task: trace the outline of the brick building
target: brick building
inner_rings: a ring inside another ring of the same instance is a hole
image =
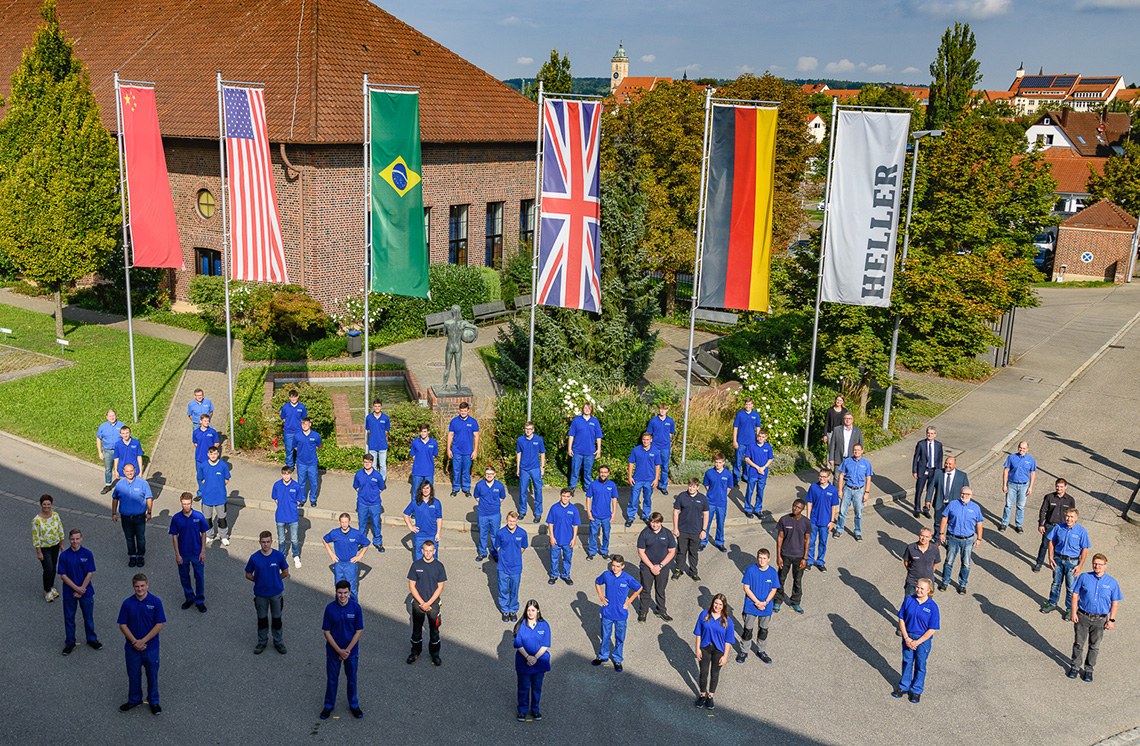
[[[532,233],[537,105],[367,0],[249,0],[225,3],[213,0],[164,4],[112,0],[93,6],[74,0],[58,0],[57,9],[62,28],[87,66],[104,124],[113,133],[116,128],[113,71],[125,79],[153,81],[186,270],[172,272],[177,298],[184,299],[192,274],[220,274],[222,248],[216,71],[225,79],[264,83],[268,132],[290,281],[302,284],[325,306],[362,291],[364,280],[363,72],[369,72],[371,84],[419,85],[425,212],[431,261],[496,266]],[[0,8],[0,97],[9,94],[11,75],[40,22],[39,0],[16,0]]]
[[[1111,202],[1099,201],[1068,218],[1059,228],[1053,272],[1053,281],[1112,281],[1120,284],[1126,280],[1130,265],[1133,238],[1138,220]]]

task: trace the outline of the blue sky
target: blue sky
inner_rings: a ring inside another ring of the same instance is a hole
[[[984,89],[1007,89],[1020,61],[1031,74],[1043,66],[1046,74],[1122,75],[1127,83],[1140,79],[1140,0],[703,0],[609,0],[605,2],[580,0],[498,0],[489,6],[467,0],[381,0],[382,8],[499,78],[532,77],[553,46],[569,54],[575,77],[607,76],[618,41],[623,38],[632,75],[648,75],[732,78],[742,73],[770,71],[786,78],[818,77],[925,84],[930,80],[928,69],[943,30],[956,21],[968,21],[977,39]]]

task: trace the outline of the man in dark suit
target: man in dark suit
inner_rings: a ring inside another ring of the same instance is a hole
[[[844,416],[843,425],[836,427],[828,436],[827,452],[831,470],[835,473],[836,468],[847,458],[852,456],[853,445],[863,445],[863,438],[861,429],[853,425],[853,416],[850,412]]]
[[[931,497],[934,486],[932,479],[939,470],[939,465],[943,463],[943,445],[935,439],[937,430],[931,426],[926,429],[926,438],[916,444],[912,465],[913,476],[916,480],[913,515],[917,518],[920,512],[927,518],[931,518]]]
[[[940,525],[944,509],[947,504],[960,498],[960,494],[963,488],[969,486],[968,476],[966,472],[956,469],[956,458],[951,456],[946,458],[944,469],[937,471],[933,477],[934,512],[935,528]]]

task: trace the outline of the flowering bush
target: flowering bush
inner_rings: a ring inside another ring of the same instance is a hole
[[[775,448],[791,446],[797,441],[804,427],[807,398],[807,384],[806,377],[783,372],[774,357],[758,359],[737,368],[736,374],[743,386],[737,395],[741,407],[746,397],[752,396],[763,425],[768,431],[770,441]]]
[[[593,415],[598,415],[604,410],[598,403],[588,385],[575,379],[567,379],[557,378],[554,382],[555,399],[559,402],[564,415],[572,418],[581,413],[582,406],[587,403],[591,404],[593,408]]]

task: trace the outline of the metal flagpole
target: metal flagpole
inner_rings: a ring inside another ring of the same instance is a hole
[[[229,447],[231,452],[235,451],[234,402],[233,393],[234,387],[232,365],[232,340],[230,298],[230,284],[231,264],[229,235],[227,222],[225,136],[223,91],[221,71],[217,70],[217,87],[219,119],[219,145],[220,153],[221,199],[224,287],[226,330],[227,377],[229,404]]]
[[[129,352],[131,378],[133,413],[132,422],[138,423],[138,413],[136,375],[134,349],[131,292],[129,271],[131,264],[128,246],[128,227],[126,197],[126,175],[124,155],[124,140],[122,106],[118,70],[114,74],[118,136],[117,140],[120,174],[119,184],[121,203],[121,215],[127,312]]]
[[[532,280],[529,337],[526,420],[530,421],[532,417],[534,348],[535,338],[535,320],[538,291],[538,260],[541,225],[541,175],[543,146],[544,98],[543,81],[538,78],[538,124],[536,142],[535,214],[534,237],[532,241]]]
[[[706,92],[702,159],[699,186],[698,222],[692,281],[689,339],[686,374],[685,403],[682,437],[682,445],[681,462],[685,461],[687,454],[687,437],[690,403],[691,383],[695,329],[695,312],[699,303],[699,270],[704,241],[704,222],[707,185],[706,181],[710,132],[711,128],[711,103],[713,88],[709,87]]]
[[[370,390],[370,375],[369,366],[370,350],[369,343],[371,268],[372,245],[371,240],[371,205],[372,199],[370,165],[370,113],[367,71],[363,75],[363,146],[364,170],[366,194],[364,223],[366,238],[365,243],[366,251],[364,293],[364,327],[363,331],[365,413],[372,412],[369,398]]]
[[[809,369],[809,386],[807,400],[805,407],[805,430],[803,447],[807,450],[809,442],[811,410],[817,349],[819,320],[821,302],[822,274],[824,263],[824,250],[829,222],[830,202],[837,121],[838,98],[833,98],[829,152],[827,183],[825,189],[824,219],[821,231],[817,286],[817,297],[815,305],[813,330],[812,347]]]

